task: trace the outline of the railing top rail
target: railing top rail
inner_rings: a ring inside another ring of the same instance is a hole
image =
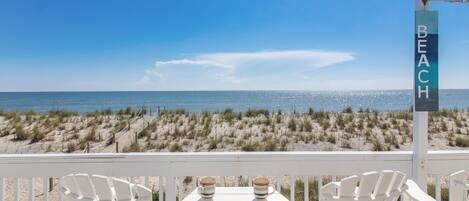
[[[380,151],[382,152],[374,151],[314,151],[288,151],[286,152],[146,152],[124,153],[73,153],[69,154],[61,153],[34,154],[0,154],[0,158],[31,157],[45,156],[49,157],[66,156],[72,156],[76,157],[83,156],[126,156],[130,155],[133,156],[146,156],[150,155],[161,156],[205,156],[209,155],[211,156],[215,155],[228,156],[239,155],[243,156],[262,155],[320,155],[380,155],[400,155],[412,154],[412,151]],[[469,151],[466,152],[469,153]]]
[[[392,169],[410,172],[412,153],[405,152],[220,152],[176,153],[120,153],[116,154],[110,153],[84,154],[39,154],[17,155],[0,155],[0,176],[6,176],[61,175],[76,172],[97,173],[109,175],[123,175],[132,176],[183,175],[187,176],[198,175],[318,175],[344,175],[353,174],[365,171],[381,169]]]
[[[0,154],[0,158],[35,157],[40,157],[44,156],[51,157],[60,157],[65,156],[82,157],[97,156],[101,157],[106,156],[113,156],[111,157],[120,156],[149,156],[147,155],[156,156],[205,156],[209,155],[211,156],[215,155],[228,156],[238,155],[241,156],[264,155],[276,155],[280,156],[285,155],[332,155],[330,156],[339,155],[405,155],[412,154],[412,151],[380,151],[382,152],[374,151],[288,151],[286,152],[153,152],[131,153],[71,153],[73,154],[59,153],[35,154]],[[465,155],[469,154],[469,150],[439,150],[437,151],[428,151],[428,155],[454,155],[452,154],[461,155]]]
[[[216,175],[328,175],[347,175],[376,170],[390,169],[402,171],[410,175],[412,162],[412,152],[408,151],[384,152],[365,152],[353,151],[351,152],[200,152],[178,153],[110,153],[76,154],[22,154],[0,155],[0,177],[17,176],[59,176],[71,173],[81,172],[111,175],[136,176],[179,176]],[[445,175],[469,166],[469,151],[430,151],[427,158],[429,174],[436,174]]]

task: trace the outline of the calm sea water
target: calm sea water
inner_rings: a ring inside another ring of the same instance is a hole
[[[384,111],[403,110],[408,109],[411,104],[411,90],[386,90],[384,91],[189,91],[167,92],[15,92],[11,93],[7,92],[0,93],[0,109],[6,111],[23,111],[34,110],[40,112],[44,112],[54,109],[63,109],[81,112],[88,112],[108,108],[116,110],[129,106],[136,107],[146,106],[154,111],[156,107],[171,109],[182,108],[193,112],[222,110],[226,108],[231,108],[237,111],[242,111],[252,108],[260,108],[272,110],[295,111],[306,111],[311,107],[317,110],[337,111],[349,106],[355,109],[363,107]],[[469,104],[469,90],[440,90],[440,108],[467,108]]]

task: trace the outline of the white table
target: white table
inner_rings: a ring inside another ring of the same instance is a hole
[[[256,200],[253,193],[253,187],[216,187],[215,191],[215,195],[213,199],[213,201],[251,201]],[[279,193],[280,192],[275,191],[274,193],[268,196],[266,200],[269,201],[289,201],[284,196]],[[183,201],[203,201],[197,192],[197,188],[188,195],[188,196],[183,199]]]

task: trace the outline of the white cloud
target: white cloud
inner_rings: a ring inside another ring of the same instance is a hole
[[[177,65],[192,65],[209,66],[220,67],[229,69],[234,67],[228,64],[221,63],[211,60],[202,60],[198,59],[198,60],[185,59],[181,59],[179,60],[160,61],[156,61],[155,64],[156,67],[160,66]]]
[[[355,59],[351,53],[342,52],[338,52],[315,50],[291,50],[287,51],[262,51],[258,52],[236,53],[220,53],[204,54],[197,57],[196,59],[212,61],[216,63],[223,64],[233,67],[237,67],[244,64],[257,61],[260,62],[272,62],[279,61],[286,62],[284,61],[296,62],[300,62],[306,67],[320,68],[339,63]]]
[[[317,50],[289,50],[285,51],[268,51],[246,52],[228,52],[200,54],[192,57],[172,60],[160,61],[156,61],[153,69],[145,71],[143,78],[138,83],[147,83],[156,78],[162,78],[168,75],[177,76],[201,76],[207,79],[213,79],[226,82],[235,83],[244,83],[259,76],[267,74],[277,74],[293,72],[301,72],[307,70],[322,68],[349,61],[356,59],[352,53],[344,52]]]

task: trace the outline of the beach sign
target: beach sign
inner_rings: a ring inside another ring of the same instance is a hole
[[[415,16],[415,58],[414,81],[414,105],[415,111],[436,111],[439,109],[438,78],[438,11],[416,11]]]

